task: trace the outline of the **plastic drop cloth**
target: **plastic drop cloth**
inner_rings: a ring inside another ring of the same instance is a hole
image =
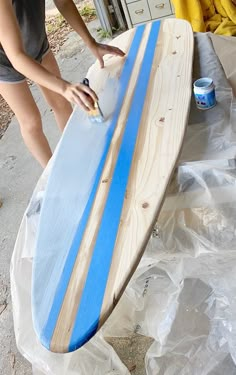
[[[37,340],[33,330],[30,306],[32,259],[41,201],[51,166],[51,162],[40,179],[22,221],[12,258],[11,269],[11,279],[15,332],[18,349],[32,364],[34,374],[73,375],[103,375],[107,374],[126,375],[135,373],[135,369],[129,371],[111,346],[105,341],[115,337],[130,337],[136,333],[153,338],[146,352],[142,374],[155,375],[209,375],[236,374],[236,169],[235,155],[236,147],[235,119],[236,111],[232,93],[207,34],[196,34],[195,39],[194,79],[203,76],[211,76],[216,84],[217,105],[214,109],[204,112],[196,110],[194,102],[192,104],[188,128],[181,157],[181,162],[171,183],[160,215],[143,257],[124,294],[110,318],[96,336],[80,350],[70,354],[59,354],[51,353],[41,346]]]

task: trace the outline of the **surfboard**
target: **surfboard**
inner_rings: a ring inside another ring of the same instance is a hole
[[[97,92],[105,119],[103,124],[91,123],[86,113],[78,109],[74,110],[55,153],[41,208],[39,226],[33,260],[32,289],[32,315],[35,332],[43,345],[51,351],[62,353],[74,351],[86,343],[100,328],[114,309],[139,263],[159,213],[171,175],[174,170],[183,142],[188,117],[192,87],[193,32],[187,21],[168,19],[139,26],[120,35],[111,42],[126,52],[126,58],[110,56],[105,57],[105,69],[100,69],[97,62],[89,69],[88,76],[91,87]]]

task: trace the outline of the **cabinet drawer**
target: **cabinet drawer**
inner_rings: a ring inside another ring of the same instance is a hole
[[[135,24],[145,22],[151,20],[151,16],[148,5],[146,0],[142,0],[132,3],[128,4],[128,8],[132,24]]]
[[[170,15],[171,13],[172,15],[172,10],[170,4],[171,3],[167,0],[148,0],[149,5],[152,19],[154,19]]]

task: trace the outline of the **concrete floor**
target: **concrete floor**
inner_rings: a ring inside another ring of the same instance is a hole
[[[10,261],[20,223],[36,183],[42,171],[40,167],[28,152],[24,145],[21,137],[16,119],[14,117],[11,123],[3,138],[0,141],[0,197],[3,202],[0,212],[0,375],[27,375],[32,374],[31,366],[19,353],[16,347],[12,315],[12,308],[10,292],[10,280],[9,273]],[[75,82],[82,79],[93,62],[94,58],[75,33],[71,33],[67,41],[57,56],[57,58],[63,77],[67,80]],[[35,84],[32,88],[33,95],[41,112],[45,131],[52,147],[54,148],[60,136],[53,116],[49,109],[44,102]],[[96,30],[100,23],[96,20],[89,24],[89,28],[92,34],[97,37]],[[48,1],[49,8],[53,9],[51,5],[52,1]]]

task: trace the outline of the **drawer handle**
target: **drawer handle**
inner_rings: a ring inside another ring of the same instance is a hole
[[[162,9],[163,9],[165,5],[166,4],[163,3],[155,5],[155,8]]]
[[[143,14],[144,13],[144,9],[138,9],[140,10],[136,10],[135,13],[138,14]]]

